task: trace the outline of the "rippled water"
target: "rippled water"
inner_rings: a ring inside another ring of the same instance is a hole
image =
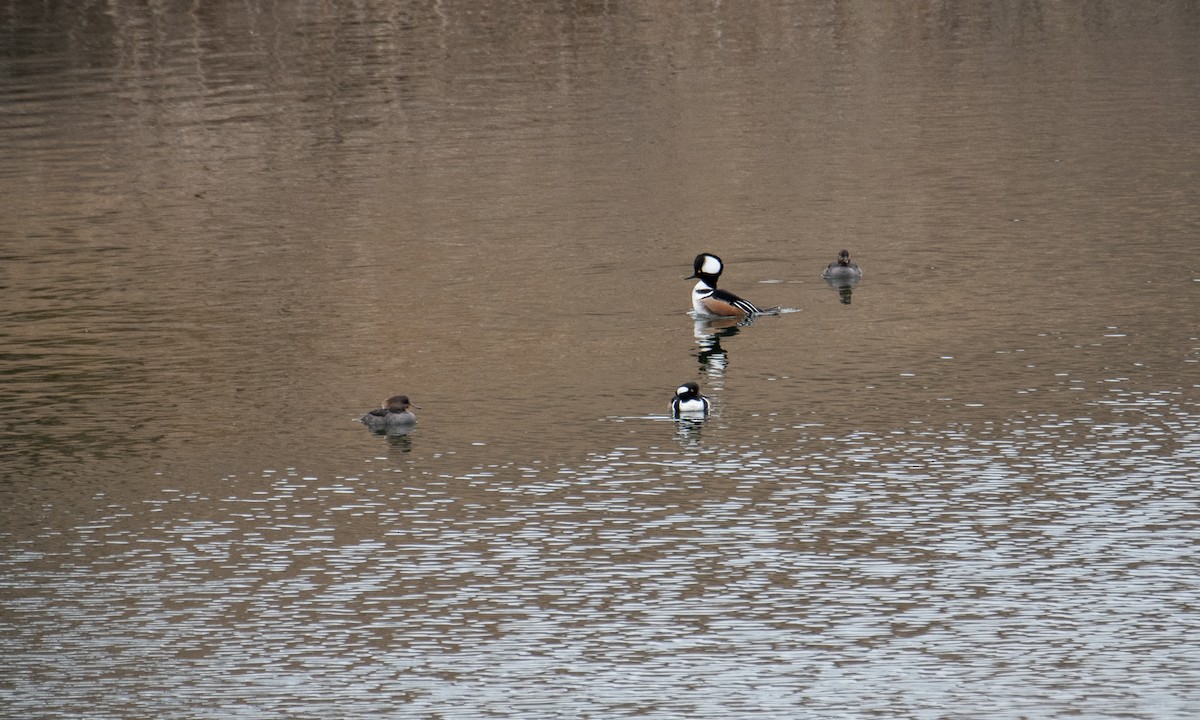
[[[17,1],[0,10],[0,257],[0,717],[486,717],[1191,718],[1200,712],[1200,411],[1196,175],[1200,162],[1200,16],[1191,2],[898,7],[880,4],[355,3],[62,6]],[[787,313],[742,324],[696,322],[687,314],[692,256],[704,249],[726,257],[725,287]],[[412,395],[421,421],[409,435],[376,437],[356,420],[394,392]],[[716,405],[704,423],[673,423],[665,414],[673,387],[697,379]],[[829,287],[818,275],[844,246],[866,270],[854,288]]]
[[[168,717],[395,713],[417,716],[788,716],[1045,717],[1069,711],[1087,717],[1184,717],[1196,706],[1196,538],[1200,422],[1176,393],[1114,393],[1088,417],[1042,415],[938,427],[915,422],[888,432],[830,433],[815,424],[784,427],[756,442],[614,447],[575,464],[483,464],[452,476],[434,466],[375,458],[353,475],[319,478],[288,469],[210,483],[202,492],[170,481],[136,503],[106,503],[87,524],[16,543],[9,556],[9,647],[21,648],[9,696],[12,708],[37,707],[48,698],[85,716],[121,715],[138,706]]]

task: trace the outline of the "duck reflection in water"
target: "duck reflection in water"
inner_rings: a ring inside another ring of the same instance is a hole
[[[400,429],[393,431],[385,431],[381,434],[385,435],[389,449],[389,455],[400,453],[408,453],[412,451],[413,443],[411,432],[413,427],[411,425],[406,429]]]
[[[411,403],[407,395],[396,395],[385,400],[381,408],[370,411],[363,416],[361,420],[373,433],[394,436],[406,435],[412,432],[417,422],[415,415],[411,412],[410,407],[421,409]]]
[[[828,265],[822,273],[822,277],[830,288],[838,291],[840,302],[849,305],[852,301],[853,288],[860,282],[863,274],[858,265],[851,261],[849,251],[844,249],[839,252],[838,259]]]
[[[697,319],[694,323],[694,334],[698,347],[697,356],[701,372],[712,378],[722,377],[728,364],[728,354],[721,344],[722,338],[733,337],[741,331],[742,326],[751,324],[752,320],[748,318],[722,318],[720,319]]]
[[[859,280],[836,280],[829,278],[825,278],[825,281],[830,288],[838,292],[840,303],[848,305],[852,303],[852,298],[854,287],[858,284]]]
[[[702,430],[705,423],[705,419],[694,419],[680,418],[675,420],[676,431],[675,434],[675,439],[681,446],[690,448],[699,446],[702,436]]]

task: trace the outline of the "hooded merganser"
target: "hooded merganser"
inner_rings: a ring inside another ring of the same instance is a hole
[[[758,308],[750,302],[730,292],[716,288],[717,282],[723,270],[723,261],[717,256],[707,252],[696,256],[694,263],[694,273],[685,279],[699,278],[699,282],[694,287],[692,294],[693,307],[697,315],[708,317],[727,317],[748,316],[768,312]]]
[[[373,410],[364,415],[361,421],[372,430],[383,431],[393,428],[415,425],[417,421],[413,413],[407,408],[416,406],[411,404],[407,395],[398,395],[389,398],[384,402],[381,408]]]
[[[850,255],[848,250],[843,249],[839,252],[837,261],[829,264],[822,273],[822,277],[829,279],[857,279],[862,277],[862,271],[856,264],[850,260]]]
[[[671,414],[673,418],[693,418],[707,416],[711,407],[711,401],[701,394],[698,384],[694,382],[688,382],[677,388],[676,393],[671,403]]]

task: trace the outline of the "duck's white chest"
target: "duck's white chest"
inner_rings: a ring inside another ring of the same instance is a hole
[[[713,288],[701,281],[694,286],[691,296],[694,310],[698,315],[707,316],[711,315],[703,301],[713,294]]]
[[[709,406],[708,401],[703,398],[696,398],[698,399],[680,400],[675,403],[674,411],[678,415],[689,415],[704,414],[708,412]]]

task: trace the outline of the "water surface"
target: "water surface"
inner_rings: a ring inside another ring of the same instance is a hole
[[[1200,435],[1197,169],[1200,165],[1200,15],[1190,3],[984,6],[843,4],[385,3],[62,6],[16,1],[0,11],[0,257],[0,656],[0,714],[12,717],[1041,717],[1188,718],[1200,711],[1198,586]],[[726,258],[722,285],[760,304],[794,311],[741,325],[696,322],[688,313],[692,257],[705,250]],[[416,431],[396,438],[371,435],[356,418],[396,392],[421,405]],[[673,387],[698,380],[717,410],[699,426],[665,418]],[[845,246],[866,272],[849,290],[826,285],[819,272]]]

